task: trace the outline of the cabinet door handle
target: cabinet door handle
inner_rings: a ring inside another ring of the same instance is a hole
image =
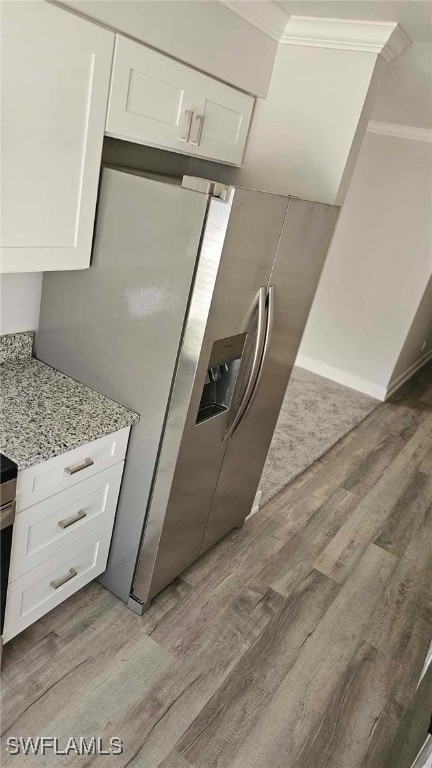
[[[82,519],[86,517],[86,512],[81,509],[74,515],[68,518],[58,521],[57,525],[64,529],[72,525]]]
[[[203,130],[205,118],[205,115],[201,114],[196,116],[196,120],[198,121],[198,127],[196,137],[194,141],[193,139],[190,143],[195,146],[199,146],[201,141]]]
[[[56,580],[51,581],[50,584],[51,587],[56,590],[57,589],[69,581],[76,576],[77,576],[77,572],[75,568],[70,568],[68,574]]]
[[[184,135],[179,138],[180,141],[186,143],[189,141],[192,124],[193,116],[193,111],[191,110],[185,110],[185,115],[187,119],[186,128]]]
[[[93,465],[94,461],[90,458],[86,458],[81,464],[78,464],[73,466],[65,467],[63,471],[69,475],[72,475],[80,471]]]

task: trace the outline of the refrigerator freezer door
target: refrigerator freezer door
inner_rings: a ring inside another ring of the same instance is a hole
[[[44,274],[40,323],[37,344],[37,356],[80,381],[138,412],[141,420],[132,430],[107,572],[101,578],[102,582],[124,600],[128,599],[143,527],[150,488],[164,424],[208,200],[206,195],[184,189],[180,186],[109,168],[104,168],[98,207],[98,217],[92,264],[89,270]]]
[[[228,441],[223,440],[249,379],[251,351],[255,348],[259,289],[267,286],[278,244],[289,198],[236,188],[226,203],[212,198],[210,204],[168,418],[141,552],[133,588],[133,595],[144,603],[176,577],[184,568],[198,557],[214,492]],[[213,383],[215,392],[222,392],[210,418],[200,418],[206,405],[211,403],[211,387]],[[226,390],[223,385],[224,377],[228,377]]]
[[[251,510],[286,389],[336,222],[339,211],[337,207],[291,199],[269,282],[271,287],[267,309],[274,312],[264,352],[265,362],[259,375],[251,406],[246,411],[243,419],[229,441],[213,501],[201,549],[201,554],[234,527],[240,525]]]

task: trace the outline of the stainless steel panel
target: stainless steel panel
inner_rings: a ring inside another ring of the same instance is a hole
[[[266,288],[260,286],[257,297],[257,324],[251,366],[247,378],[243,393],[231,423],[226,432],[223,439],[226,440],[231,436],[240,424],[248,406],[249,401],[256,385],[263,353],[266,330],[266,321],[265,317],[266,311]]]
[[[211,200],[175,383],[144,539],[133,587],[133,595],[144,603],[173,579],[198,556],[226,446],[223,439],[235,411],[247,377],[250,351],[253,346],[256,316],[251,317],[251,308],[255,303],[260,286],[267,285],[288,204],[288,198],[236,188],[226,203],[216,199]],[[196,425],[196,417],[214,342],[247,331],[248,335],[245,343],[236,390],[229,410]]]
[[[14,524],[15,514],[16,506],[15,500],[7,502],[0,507],[0,530],[3,530]]]
[[[91,267],[87,270],[44,274],[40,321],[36,347],[36,356],[111,398],[139,412],[142,420],[132,429],[107,571],[101,578],[104,584],[124,600],[128,599],[145,517],[147,502],[165,418],[208,200],[206,195],[181,188],[181,184],[173,184],[118,170],[104,168],[99,199],[96,235]]]
[[[259,371],[255,381],[253,390],[243,413],[240,421],[235,425],[235,429],[239,428],[243,420],[247,415],[252,407],[254,401],[260,388],[262,378],[266,369],[267,361],[269,356],[274,322],[275,298],[275,289],[274,285],[269,285],[267,296],[266,319],[266,326],[265,337]],[[232,431],[233,434],[235,430]]]
[[[222,339],[216,340],[213,345],[209,361],[209,368],[218,364],[221,364],[230,360],[241,356],[243,349],[245,338],[244,334],[237,334],[237,335]]]
[[[16,495],[16,488],[17,482],[16,477],[12,479],[0,484],[0,506],[5,505],[14,500]]]
[[[274,306],[273,327],[267,348],[267,362],[260,372],[255,398],[238,429],[229,440],[201,548],[201,554],[234,527],[240,525],[251,509],[283,399],[336,222],[339,211],[337,207],[291,199],[269,282],[274,288]]]

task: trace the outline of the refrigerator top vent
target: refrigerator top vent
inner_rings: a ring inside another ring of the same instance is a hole
[[[182,187],[206,194],[220,199],[226,202],[229,198],[232,187],[226,185],[219,182],[209,180],[198,177],[184,175],[182,181]]]

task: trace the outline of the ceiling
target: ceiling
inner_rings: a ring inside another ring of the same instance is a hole
[[[428,0],[275,0],[273,1],[289,15],[309,16],[356,20],[397,22],[403,27],[413,42],[425,42],[432,41],[432,2]]]

